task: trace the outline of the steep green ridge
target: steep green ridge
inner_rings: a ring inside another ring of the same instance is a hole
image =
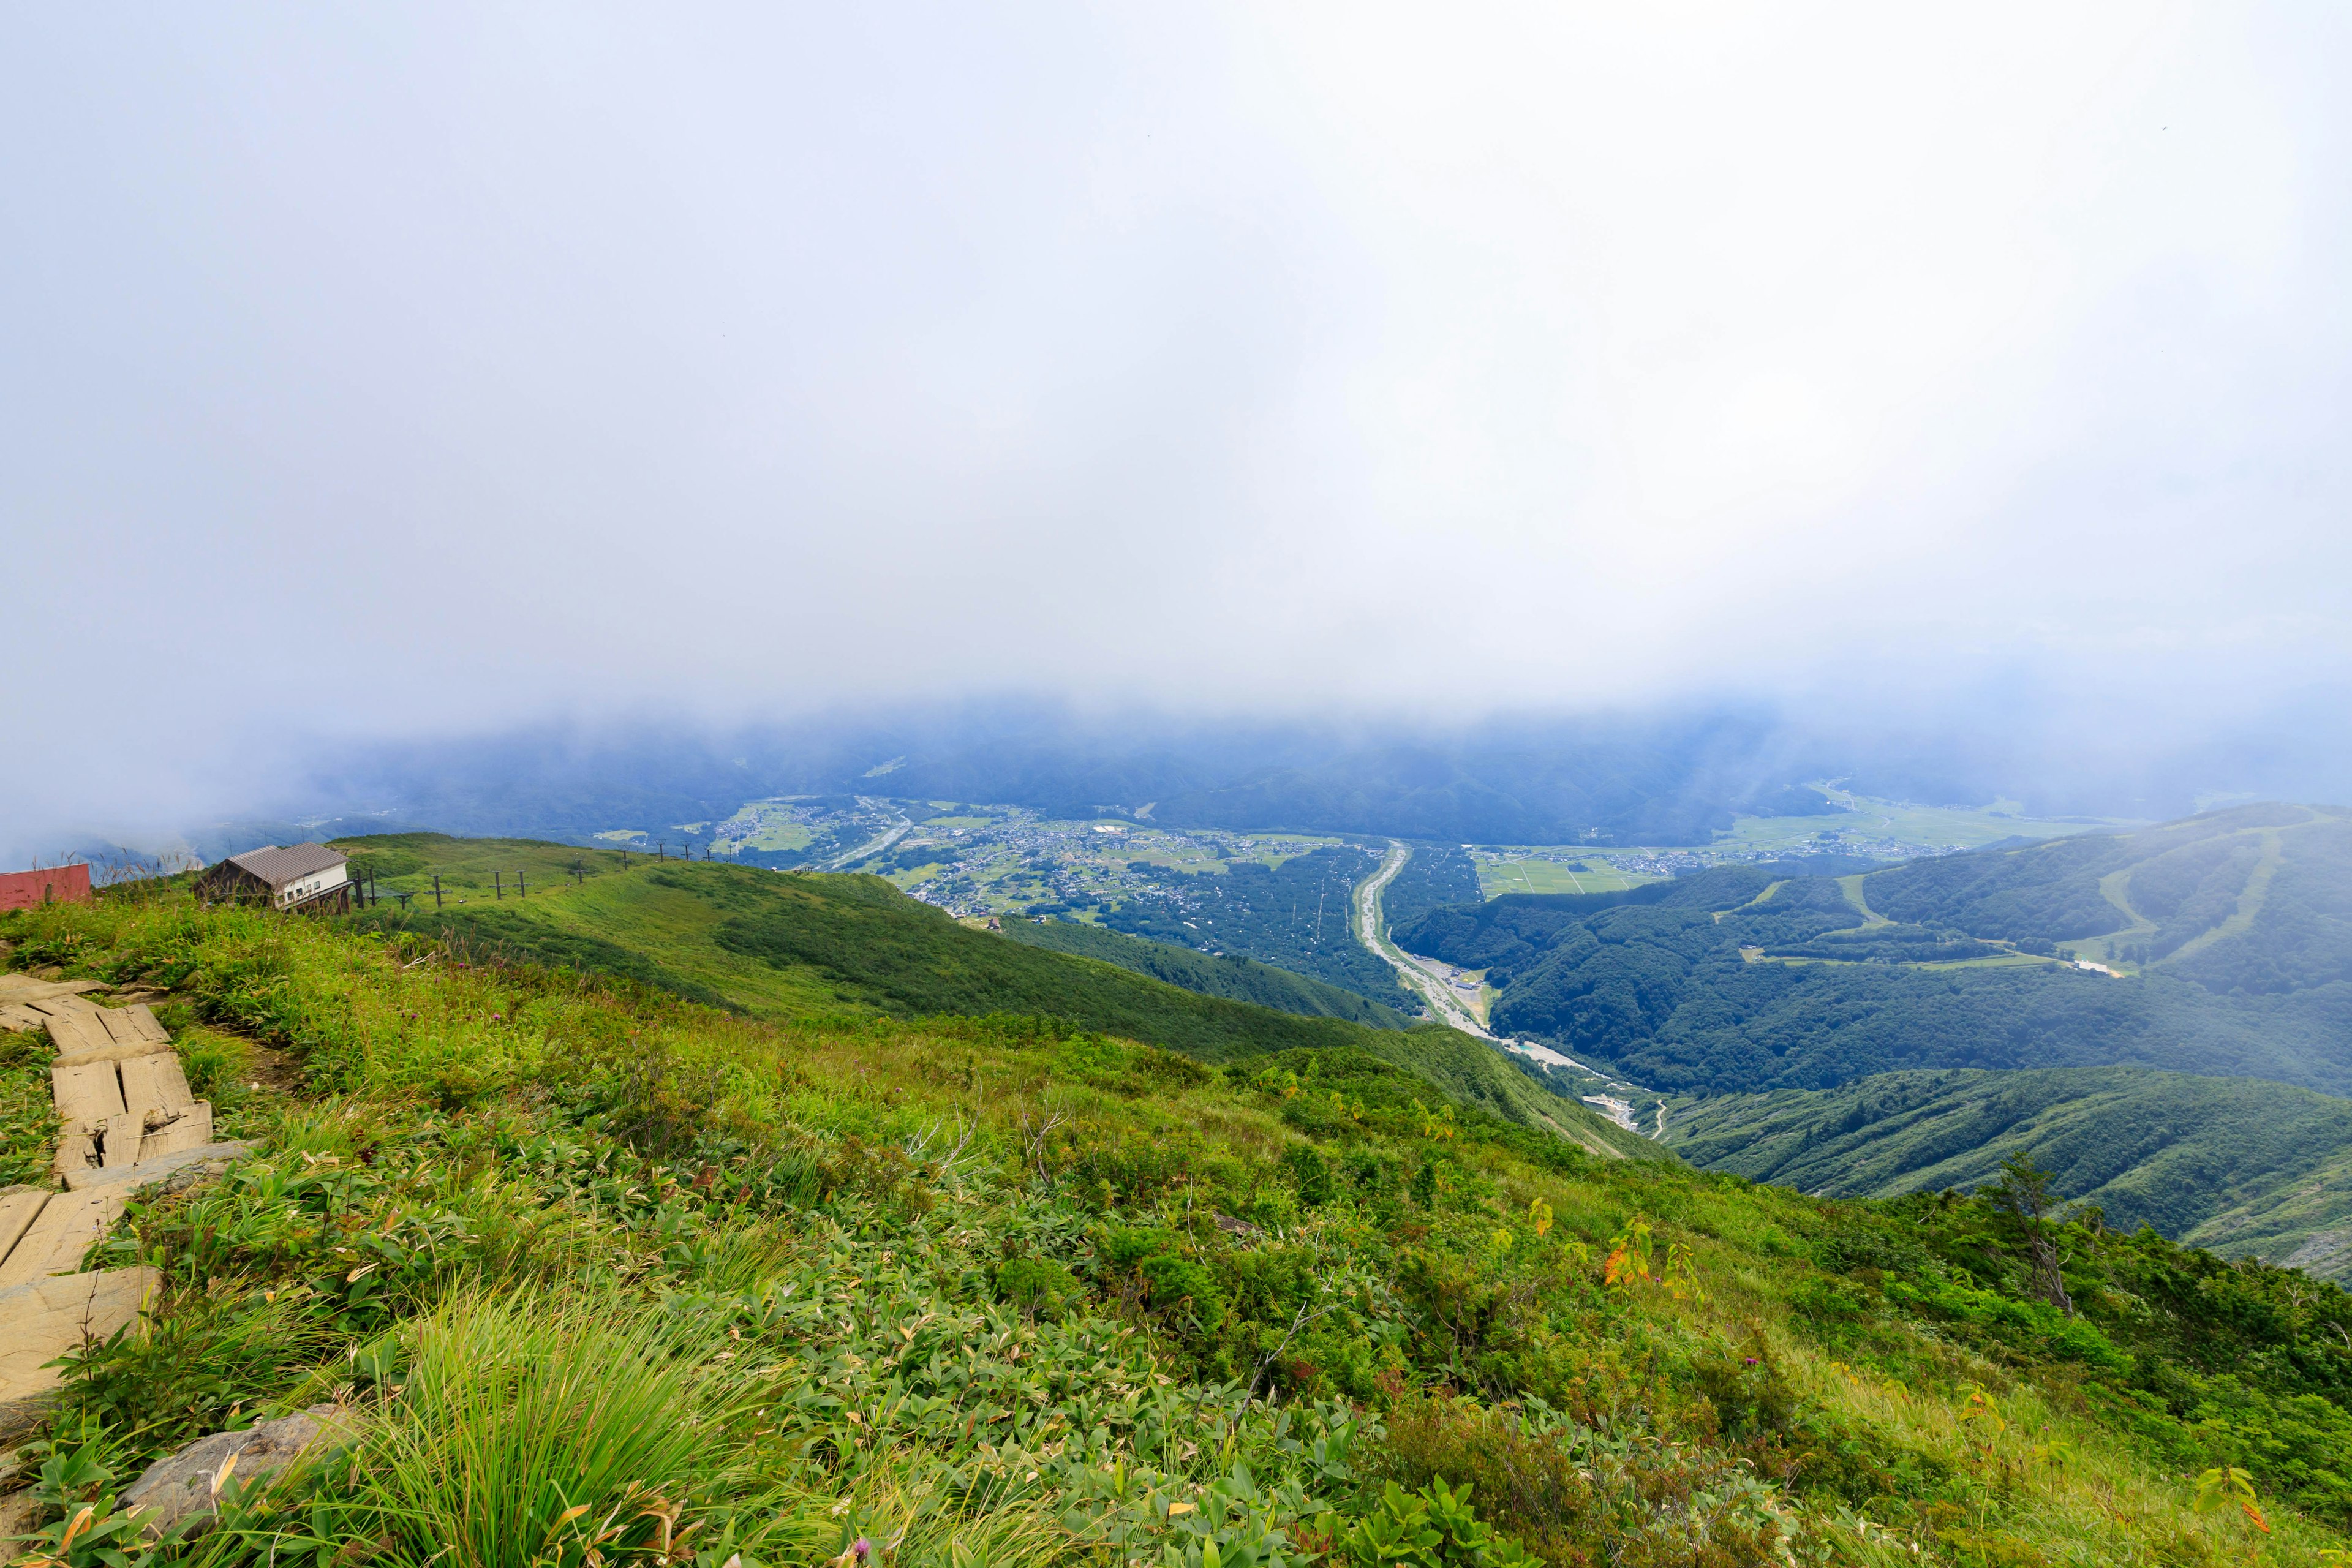
[[[2281,994],[2352,981],[2352,812],[2332,807],[2263,804],[2205,814],[2130,836],[2095,835],[2022,847],[1915,861],[1865,879],[1871,906],[1894,919],[1948,925],[1978,938],[2051,941],[2105,962],[2162,968],[2217,993]]]
[[[1647,1159],[1673,1158],[1654,1142],[1630,1135],[1578,1102],[1548,1093],[1486,1044],[1433,1026],[1402,1032],[1331,1017],[1308,1017],[1181,989],[1108,963],[1039,949],[962,925],[875,877],[782,872],[719,864],[649,863],[638,858],[525,898],[366,911],[368,922],[433,934],[471,952],[627,976],[760,1016],[823,1008],[899,1016],[1035,1015],[1220,1062],[1286,1050],[1353,1047],[1413,1073],[1448,1095],[1598,1152]],[[438,845],[404,835],[403,854],[520,862],[525,855],[570,856],[564,847],[451,840]],[[415,867],[383,880],[387,887],[428,874]],[[346,851],[380,852],[365,838],[341,842]]]
[[[2339,1169],[2352,1153],[2352,1101],[2258,1079],[2196,1076],[2121,1068],[2010,1071],[1908,1071],[1872,1076],[1833,1090],[1727,1096],[1677,1104],[1670,1110],[1665,1142],[1696,1164],[1832,1196],[1889,1198],[1914,1192],[1974,1188],[1999,1176],[2001,1159],[2022,1149],[2054,1173],[2060,1193],[2103,1208],[2106,1224],[2129,1231],[2142,1225],[2226,1256],[2289,1260],[2333,1279],[2352,1271],[2352,1252],[2328,1250],[2333,1234],[2352,1226],[2352,1191]]]
[[[1108,963],[1201,994],[1219,996],[1297,1015],[1343,1018],[1381,1028],[1402,1029],[1413,1021],[1401,1012],[1370,1001],[1356,993],[1252,960],[1227,954],[1213,956],[1183,946],[1131,936],[1097,925],[1075,921],[1004,921],[1002,934],[1023,944]]]
[[[2130,836],[2099,836],[1935,858],[1839,882],[1736,867],[1594,898],[1512,897],[1434,911],[1397,937],[1405,947],[1486,973],[1502,990],[1490,1013],[1497,1030],[1538,1038],[1654,1089],[1696,1094],[1822,1088],[1907,1068],[2019,1068],[2123,1064],[2270,1079],[2330,1092],[2352,1092],[2352,816],[2336,809],[2274,805],[2211,814]],[[2066,956],[2087,942],[2123,977],[2076,969]]]
[[[112,888],[93,903],[0,913],[0,966],[149,989],[225,1132],[256,1147],[226,1173],[131,1204],[89,1259],[157,1270],[145,1327],[74,1354],[58,1404],[15,1452],[31,1502],[29,1561],[85,1568],[446,1563],[474,1568],[1096,1565],[1390,1568],[1400,1563],[1726,1568],[1742,1565],[2306,1564],[2340,1556],[2352,1523],[2352,1297],[2322,1281],[2043,1215],[2029,1172],[1995,1197],[1835,1204],[1666,1161],[1602,1161],[1474,1108],[1431,1104],[1425,1085],[1350,1047],[1287,1049],[1213,1068],[1064,1020],[886,1016],[837,996],[918,984],[905,973],[778,970],[695,940],[740,887],[697,868],[605,877],[489,912],[524,934],[633,921],[660,944],[637,958],[759,1002],[756,1017],[412,930],[195,905],[184,883]],[[191,1439],[331,1400],[342,1405],[336,1455],[267,1489],[241,1470],[208,1533],[145,1552],[121,1506],[123,1483]],[[0,1060],[0,1105],[47,1078],[47,1040],[26,1034]],[[921,951],[962,985],[981,962],[944,944]],[[1075,979],[1108,967],[998,943]],[[1412,1037],[1323,1021],[1367,1043]]]

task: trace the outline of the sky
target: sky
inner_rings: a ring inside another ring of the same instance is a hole
[[[787,6],[10,7],[0,89],[0,569],[12,593],[0,703],[15,734],[103,736],[0,782],[0,820],[95,822],[228,797],[286,749],[642,715],[709,723],[1006,691],[1189,713],[1461,715],[1729,699],[1998,726],[2011,700],[2115,738],[2301,714],[2352,674],[2352,12],[2337,5],[2200,6],[2114,5]]]

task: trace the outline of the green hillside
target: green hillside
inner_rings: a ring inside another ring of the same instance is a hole
[[[2015,848],[1916,861],[1864,878],[1863,890],[1873,909],[1894,919],[1950,926],[1973,937],[2056,943],[2070,952],[2115,964],[2158,968],[2218,994],[2279,994],[2352,982],[2352,813],[2340,808],[2263,804],[2210,813],[2128,836],[2096,835]]]
[[[1186,990],[1303,1016],[1339,1017],[1383,1028],[1402,1029],[1412,1022],[1405,1014],[1368,1000],[1358,994],[1276,967],[1230,954],[1213,956],[1188,947],[1127,935],[1102,926],[1076,921],[1006,920],[1002,933],[1023,944],[1109,963]]]
[[[1305,1016],[1181,989],[1111,963],[1041,949],[963,925],[877,878],[593,857],[560,846],[410,835],[338,841],[388,888],[403,888],[466,877],[467,902],[371,908],[368,921],[433,934],[475,952],[622,975],[754,1016],[773,1016],[822,1009],[894,1016],[1024,1015],[1048,1016],[1216,1062],[1290,1050],[1352,1047],[1412,1073],[1453,1097],[1596,1152],[1643,1158],[1671,1157],[1572,1100],[1549,1093],[1486,1044],[1433,1025],[1402,1032],[1335,1018]],[[486,867],[527,867],[536,858],[551,875],[545,888],[527,898],[481,899],[480,889],[496,886]]]
[[[1612,895],[1509,897],[1435,910],[1395,936],[1406,948],[1477,970],[1502,990],[1489,1014],[1498,1030],[1536,1038],[1659,1091],[1712,1094],[1824,1088],[1901,1068],[2016,1068],[2119,1065],[2265,1078],[2334,1093],[2352,1093],[2352,816],[2330,808],[2272,805],[2215,813],[2129,836],[2095,836],[1946,857],[1857,877],[1775,879],[1765,869],[1734,866]],[[2076,968],[2075,955],[2119,973]]]
[[[31,1562],[89,1568],[392,1564],[456,1568],[1299,1564],[1922,1565],[2319,1563],[2352,1541],[2352,1296],[2310,1278],[2046,1215],[2029,1171],[1995,1196],[1832,1203],[1666,1161],[1605,1160],[1431,1090],[1365,1052],[1372,1044],[1476,1042],[1248,1011],[1348,1039],[1208,1064],[1068,1021],[1087,1005],[1140,1006],[1141,977],[940,922],[887,926],[869,883],[699,867],[593,875],[563,893],[458,907],[489,922],[293,918],[194,904],[184,883],[118,886],[94,903],[0,913],[0,967],[143,990],[245,1160],[175,1191],[153,1190],[93,1238],[89,1264],[152,1266],[162,1280],[144,1329],[73,1352],[58,1402],[10,1442]],[[121,1510],[125,1481],[194,1438],[331,1401],[343,1406],[332,1450],[278,1481],[219,1464],[197,1486],[222,1511],[210,1532],[147,1550]],[[859,1001],[1052,975],[1072,992],[1057,1023],[1014,1012],[916,1016]],[[658,983],[532,962],[527,942],[576,942],[728,999],[709,1006]],[[19,1106],[48,1080],[46,1039],[0,1036],[0,1105]]]
[[[1873,1076],[1832,1090],[1726,1096],[1674,1105],[1664,1141],[1695,1163],[1830,1196],[1885,1197],[1975,1186],[1999,1178],[2001,1159],[2022,1149],[2054,1173],[2059,1193],[2102,1208],[2105,1224],[2129,1232],[2143,1225],[2224,1255],[2296,1264],[2335,1279],[2352,1270],[2352,1251],[2336,1251],[2335,1232],[2352,1230],[2352,1189],[2341,1172],[2352,1152],[2352,1101],[2262,1080],[2108,1068],[2057,1070],[1901,1072]]]

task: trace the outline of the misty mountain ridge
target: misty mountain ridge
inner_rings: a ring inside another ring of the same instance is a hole
[[[1960,721],[1927,739],[1894,726],[1828,725],[1757,707],[1685,708],[1583,717],[1506,716],[1447,727],[1407,721],[1084,716],[1050,704],[999,701],[713,729],[681,722],[533,727],[461,739],[288,750],[265,784],[237,792],[268,809],[185,835],[205,857],[317,833],[418,830],[567,838],[724,818],[746,800],[803,795],[983,801],[1022,805],[1053,816],[1144,814],[1165,826],[1307,831],[1482,844],[1704,845],[1740,816],[1822,812],[1821,780],[1876,798],[1973,807],[2010,797],[2043,820],[2101,815],[2150,820],[2187,814],[2203,791],[2335,774],[2294,748],[2198,745],[2164,763],[2144,748],[2094,765],[2071,763],[2055,740],[2025,743],[1990,725]],[[102,858],[108,839],[85,838]]]

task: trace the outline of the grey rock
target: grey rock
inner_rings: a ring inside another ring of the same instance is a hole
[[[142,1526],[151,1540],[179,1531],[201,1529],[216,1513],[215,1479],[235,1455],[230,1479],[247,1486],[280,1472],[310,1449],[324,1451],[348,1444],[355,1431],[350,1411],[331,1402],[245,1430],[212,1435],[153,1464],[120,1497],[120,1508],[149,1511]]]
[[[26,1489],[0,1498],[0,1547],[5,1547],[31,1533],[39,1522],[42,1510],[31,1491]],[[13,1552],[4,1555],[14,1556]]]

